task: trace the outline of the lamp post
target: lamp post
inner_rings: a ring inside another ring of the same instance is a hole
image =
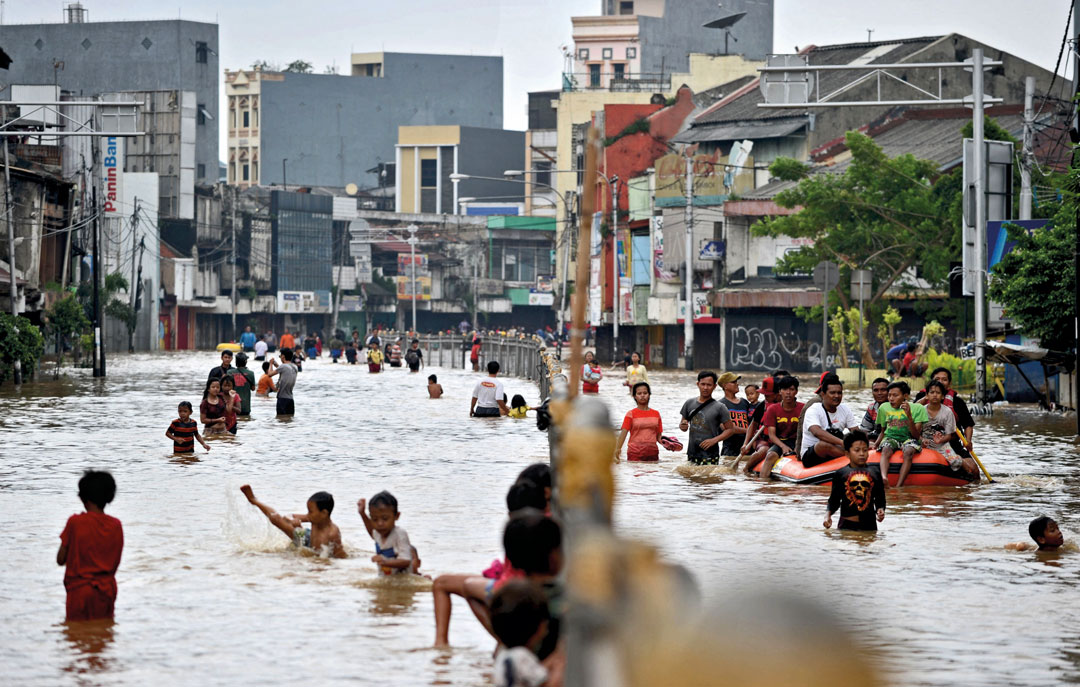
[[[283,180],[282,184],[283,190],[287,190],[287,183],[286,168],[287,158],[283,158],[282,160]]]

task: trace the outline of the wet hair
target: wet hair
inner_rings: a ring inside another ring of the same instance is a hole
[[[708,370],[704,370],[698,373],[697,380],[700,381],[707,377],[712,377],[714,384],[718,381],[718,377],[716,373],[712,371]]]
[[[908,383],[903,381],[895,381],[890,383],[888,387],[890,391],[895,388],[900,390],[902,394],[906,396],[910,394],[910,387]]]
[[[519,394],[515,394],[512,398],[510,403],[511,407],[516,408],[524,406],[528,406],[523,396]]]
[[[509,648],[525,646],[545,621],[550,619],[546,598],[542,590],[535,584],[526,580],[512,580],[504,585],[492,596],[490,608],[490,617],[493,633],[502,644]]]
[[[871,384],[872,388],[875,384],[883,383],[887,385],[890,383],[890,380],[884,377],[878,377],[873,380]]]
[[[537,462],[530,465],[521,471],[517,477],[517,481],[521,481],[526,480],[534,482],[544,488],[552,488],[551,471],[550,464]]]
[[[379,492],[370,499],[369,504],[369,510],[375,508],[388,507],[392,509],[395,514],[398,512],[398,504],[397,500],[392,494],[384,490]]]
[[[533,481],[525,479],[520,479],[507,491],[506,502],[508,512],[512,514],[525,508],[533,509],[541,511],[545,510],[547,506],[547,499],[545,495],[544,488]]]
[[[866,433],[859,429],[854,429],[844,436],[843,442],[844,450],[846,451],[850,450],[855,443],[860,441],[865,442],[869,447],[869,439]]]
[[[774,372],[772,376],[776,378],[787,376],[790,376],[790,373],[786,370],[781,369]]]
[[[285,347],[280,349],[280,354],[282,358],[286,361],[291,361],[293,358],[293,351],[290,347]]]
[[[821,393],[827,392],[829,386],[838,385],[843,389],[843,383],[835,373],[829,373],[824,376],[821,382],[819,389]]]
[[[103,471],[86,470],[78,483],[78,493],[80,500],[94,504],[102,509],[115,498],[116,484],[114,478],[109,472]]]
[[[1045,537],[1045,533],[1047,528],[1051,522],[1054,522],[1053,518],[1044,515],[1036,518],[1030,522],[1028,527],[1029,535],[1038,543],[1038,538]]]
[[[928,393],[931,388],[938,388],[941,392],[944,397],[947,393],[947,391],[944,384],[936,380],[932,380],[927,383],[924,390]]]
[[[794,388],[797,390],[799,387],[799,383],[798,379],[792,376],[784,376],[775,380],[774,386],[777,393],[782,390],[788,388]]]
[[[559,570],[552,570],[551,555],[561,548],[561,527],[553,520],[543,515],[542,511],[531,509],[522,509],[511,517],[504,531],[503,541],[504,549],[507,559],[513,567],[527,574],[556,574]]]
[[[413,338],[410,343],[419,344],[419,339]]]
[[[267,360],[262,363],[262,369],[264,373],[269,371],[269,368],[270,364]]]
[[[500,369],[500,364],[496,361],[490,361],[487,365],[487,370],[489,374],[497,374]]]
[[[950,384],[952,380],[952,375],[950,370],[944,367],[938,367],[933,370],[930,374],[931,379],[939,373],[944,372],[947,377]]]
[[[636,393],[639,387],[644,386],[651,396],[651,389],[650,385],[646,382],[638,382],[633,385],[632,390],[632,396],[636,397]]]
[[[428,376],[428,381],[431,383],[437,383],[437,376],[434,374],[432,374]]]
[[[192,404],[188,401],[181,401],[178,405],[178,409],[181,408],[185,408],[189,411],[193,410]]]
[[[759,385],[756,383],[750,382],[752,383],[749,383],[744,386],[744,390],[747,390],[752,388],[758,390],[756,389],[760,389]]]
[[[318,491],[307,500],[315,503],[317,509],[321,511],[325,511],[329,514],[331,514],[334,508],[334,500],[331,494],[325,491]]]

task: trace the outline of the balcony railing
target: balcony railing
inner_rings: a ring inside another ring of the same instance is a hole
[[[582,71],[563,73],[563,92],[588,91],[639,92],[668,91],[671,87],[671,74],[662,72],[656,73],[639,73],[608,71]]]

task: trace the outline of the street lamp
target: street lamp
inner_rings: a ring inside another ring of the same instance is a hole
[[[283,176],[283,180],[282,184],[283,190],[287,191],[287,187],[286,164],[288,160],[287,158],[283,158],[282,162]]]

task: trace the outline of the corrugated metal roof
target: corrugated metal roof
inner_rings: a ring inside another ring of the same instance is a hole
[[[814,286],[812,279],[798,278],[785,278],[751,277],[746,282],[714,291],[712,306],[730,309],[763,307],[770,308],[787,308],[820,306],[822,302],[822,292]]]
[[[789,118],[748,123],[729,123],[714,125],[696,126],[676,136],[673,141],[677,143],[693,143],[707,141],[723,141],[749,139],[753,140],[786,136],[796,132],[806,127],[808,122],[807,117],[801,116],[794,118]]]

